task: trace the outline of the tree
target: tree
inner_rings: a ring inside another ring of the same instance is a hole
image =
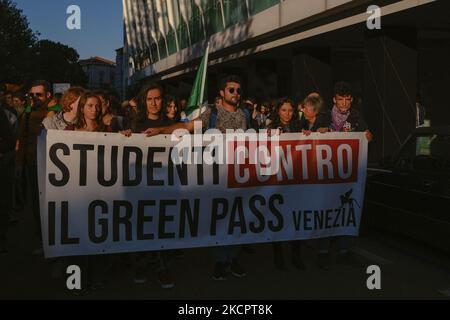
[[[52,83],[64,82],[71,83],[75,85],[85,85],[88,80],[81,67],[78,62],[79,56],[76,50],[58,42],[58,43],[48,40],[36,40],[40,33],[35,33],[29,28],[29,24],[27,19],[11,0],[0,0],[0,83],[7,82],[13,83],[28,84],[34,79],[45,79]]]
[[[12,82],[19,83],[30,77],[30,72],[32,48],[36,40],[37,35],[30,29],[26,17],[22,14],[22,10],[18,9],[10,0],[0,0],[0,82]]]
[[[79,85],[84,86],[87,82],[87,77],[84,73],[79,63],[79,56],[76,50],[66,45],[48,40],[40,40],[33,46],[33,53],[34,59],[32,72],[35,78],[45,79],[54,83],[70,83],[74,85]]]

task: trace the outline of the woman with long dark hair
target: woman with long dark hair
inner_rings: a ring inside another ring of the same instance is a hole
[[[138,97],[137,114],[136,120],[132,124],[131,129],[122,132],[120,132],[126,136],[131,136],[132,133],[146,133],[146,130],[151,128],[167,126],[173,123],[171,121],[163,117],[163,104],[164,106],[163,88],[156,84],[149,84],[142,89]],[[169,268],[168,261],[168,251],[161,251],[157,252],[160,264],[157,276],[158,281],[162,288],[165,289],[173,288],[175,286],[175,282]],[[136,283],[144,283],[147,281],[146,272],[147,266],[146,268],[147,253],[138,253],[133,254],[135,270],[134,281]]]
[[[281,133],[300,132],[300,128],[299,117],[298,112],[295,111],[294,103],[291,99],[287,98],[282,98],[276,103],[274,112],[272,114],[272,120],[269,126],[270,129],[279,129]]]
[[[173,96],[167,95],[166,95],[165,99],[164,103],[165,102],[163,110],[163,119],[167,120],[173,124],[180,121],[180,112],[177,101],[176,100]]]
[[[92,92],[99,97],[101,101],[102,117],[103,124],[107,127],[111,127],[112,132],[118,132],[123,131],[126,127],[125,119],[121,116],[116,115],[112,113],[111,102],[110,97],[108,93],[104,91],[96,91]]]
[[[170,121],[163,118],[163,107],[164,103],[163,90],[159,85],[155,84],[149,84],[142,89],[138,97],[137,110],[137,115],[135,121],[134,120],[131,128],[133,133],[141,133],[145,132],[149,128],[161,127],[165,126],[170,125]]]
[[[272,115],[272,121],[269,126],[269,130],[278,130],[282,133],[292,133],[301,131],[298,113],[292,100],[288,98],[282,98],[276,103],[274,111]],[[301,248],[299,240],[289,241],[291,249],[291,256],[292,264],[298,269],[305,269],[305,266],[301,258]],[[282,244],[281,242],[273,243],[274,264],[276,268],[282,270],[286,268],[284,260]]]

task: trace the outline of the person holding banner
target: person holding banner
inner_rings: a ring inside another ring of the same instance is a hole
[[[84,88],[78,87],[72,87],[67,90],[63,95],[61,99],[61,107],[63,108],[54,115],[49,115],[49,113],[42,123],[45,129],[50,130],[65,130],[67,126],[74,126],[76,120],[79,102],[82,95],[86,92]],[[65,268],[66,259],[60,258],[53,261],[51,274],[52,278],[57,279],[62,278]]]
[[[142,89],[138,97],[137,116],[130,129],[120,132],[126,136],[131,136],[132,133],[140,133],[145,132],[151,128],[167,126],[173,123],[173,120],[163,116],[164,95],[162,87],[154,83],[150,83]],[[169,289],[174,287],[175,283],[171,272],[168,265],[168,251],[160,251],[158,253],[160,265],[160,269],[158,270],[157,279],[163,289]],[[144,283],[147,281],[145,274],[146,254],[143,253],[135,255],[135,271],[134,282],[139,284]]]
[[[51,86],[46,80],[36,80],[32,82],[29,94],[31,98],[31,106],[22,117],[20,123],[16,163],[18,168],[24,168],[30,187],[31,195],[30,193],[31,206],[36,227],[36,233],[39,239],[39,247],[32,251],[35,256],[43,254],[42,242],[39,197],[38,179],[37,156],[37,141],[42,129],[42,121],[46,118],[48,110],[47,109],[51,96]]]
[[[368,127],[361,113],[353,108],[353,95],[351,87],[347,82],[336,82],[334,90],[334,95],[333,99],[334,105],[332,109],[328,114],[330,119],[330,131],[335,132],[365,132],[366,137],[369,142],[374,138]],[[351,242],[352,239],[348,236],[336,237],[338,242],[339,252],[336,261],[339,264],[344,264],[352,266],[360,266],[360,263],[350,250]],[[319,251],[317,263],[319,267],[324,270],[328,270],[331,266],[329,250],[330,248],[330,238],[324,238],[319,240]],[[342,206],[348,202],[353,207],[353,199],[341,198]]]
[[[331,131],[336,132],[365,132],[367,138],[369,142],[374,138],[360,112],[352,107],[353,105],[353,96],[351,88],[349,84],[345,82],[338,82],[335,86],[335,92],[333,100],[334,105],[331,111]]]
[[[296,112],[293,101],[288,98],[282,98],[277,103],[275,107],[273,120],[269,126],[269,130],[278,130],[279,133],[287,133],[300,132],[300,125],[298,117],[298,112]],[[301,257],[301,243],[298,241],[289,241],[291,248],[292,257],[291,258],[292,263],[297,269],[304,270],[305,266]],[[277,242],[273,244],[274,264],[277,269],[282,270],[286,269],[283,253],[282,243]]]
[[[102,104],[101,98],[97,95],[88,91],[82,95],[79,99],[77,114],[76,118],[73,124],[68,125],[65,129],[66,130],[92,132],[113,132],[113,129],[111,125],[105,125],[103,121]],[[84,269],[88,277],[82,277],[83,280],[82,291],[75,291],[75,295],[86,294],[89,289],[94,290],[103,288],[105,280],[105,269],[108,262],[108,256],[79,256],[68,259],[70,260],[74,260],[74,263],[80,266],[83,271]]]
[[[65,130],[79,131],[96,132],[112,132],[111,126],[105,126],[102,120],[102,107],[101,100],[99,96],[89,92],[82,95],[79,101],[78,107],[77,114],[74,124],[68,125]]]
[[[298,117],[298,113],[293,111],[295,110],[293,101],[288,98],[281,98],[276,104],[272,121],[269,126],[271,130],[279,129],[281,133],[300,132],[300,125]]]
[[[303,102],[303,115],[304,115],[300,121],[300,126],[303,134],[308,135],[312,132],[318,132],[322,133],[329,132],[329,129],[331,121],[329,115],[323,112],[324,108],[324,103],[323,99],[319,96],[312,95],[314,96],[307,96]]]
[[[79,100],[82,95],[86,92],[84,88],[78,87],[72,87],[65,92],[61,99],[62,110],[58,112],[54,115],[49,115],[43,120],[42,124],[47,130],[51,129],[58,130],[64,130],[67,126],[75,124],[77,113]]]
[[[96,91],[93,93],[100,98],[102,107],[102,120],[104,125],[111,128],[111,132],[119,132],[125,129],[126,125],[124,117],[115,115],[111,111],[111,103],[109,95],[104,91]]]
[[[240,77],[233,75],[229,75],[222,79],[219,92],[222,99],[222,105],[213,108],[209,107],[198,117],[189,122],[183,122],[168,126],[159,126],[152,127],[144,131],[148,136],[153,136],[159,134],[170,134],[177,129],[186,129],[193,134],[195,123],[199,123],[203,129],[215,128],[226,134],[226,129],[231,129],[235,130],[240,129],[247,130],[247,121],[246,116],[243,111],[239,107],[242,93]],[[240,246],[224,246],[213,248],[215,261],[213,276],[213,280],[226,280],[229,272],[236,277],[245,277],[246,273],[244,269],[240,264],[238,260]]]

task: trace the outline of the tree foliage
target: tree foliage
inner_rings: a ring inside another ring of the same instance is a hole
[[[30,68],[32,47],[35,44],[37,35],[30,29],[26,17],[22,14],[22,10],[18,9],[10,0],[0,0],[0,82],[21,82],[30,76]]]
[[[27,83],[34,79],[44,79],[54,83],[66,82],[78,85],[85,85],[88,79],[82,70],[78,62],[79,56],[76,50],[61,43],[48,40],[37,40],[38,34],[31,30],[27,19],[11,0],[0,0],[0,82]]]
[[[33,64],[33,74],[35,78],[46,79],[54,83],[71,83],[75,85],[85,85],[87,81],[87,78],[78,62],[79,60],[79,56],[76,50],[66,45],[48,40],[40,40],[34,45],[33,50],[34,63]]]

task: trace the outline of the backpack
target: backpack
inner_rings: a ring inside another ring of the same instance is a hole
[[[215,107],[211,107],[210,106],[211,110],[209,121],[209,125],[208,129],[214,129],[216,128],[217,120],[218,111],[216,107],[214,106]]]
[[[252,127],[251,122],[251,117],[250,110],[246,108],[243,108],[242,110],[245,116],[246,120],[247,129],[250,129]]]

